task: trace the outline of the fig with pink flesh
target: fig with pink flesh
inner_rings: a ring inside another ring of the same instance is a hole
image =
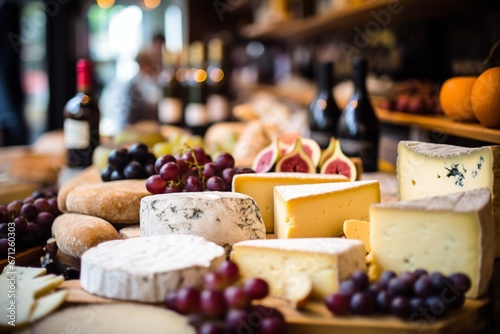
[[[299,137],[296,141],[292,151],[284,155],[277,163],[275,168],[276,172],[293,172],[314,173],[316,172],[316,168],[311,158],[305,153],[303,148],[301,139]]]
[[[351,181],[355,181],[357,174],[356,168],[354,164],[342,151],[340,145],[340,141],[336,139],[333,155],[326,160],[321,167],[320,173],[325,174],[340,174],[346,176]]]
[[[275,166],[276,162],[279,160],[282,155],[282,151],[279,147],[277,139],[273,139],[273,141],[266,147],[261,150],[256,156],[253,161],[252,168],[256,173],[263,173],[272,171]]]
[[[326,160],[332,156],[334,152],[335,148],[336,138],[334,137],[330,137],[329,145],[327,147],[322,153],[321,151],[320,159],[318,164],[319,168],[321,168]]]
[[[302,144],[303,150],[311,159],[314,165],[315,166],[319,166],[319,164],[321,153],[321,149],[319,145],[314,139],[301,137],[296,139],[300,139]],[[292,151],[294,147],[294,145],[290,147],[289,147],[286,153],[288,153]]]

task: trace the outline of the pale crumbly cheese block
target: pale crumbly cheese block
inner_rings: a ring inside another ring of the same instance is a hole
[[[155,303],[163,301],[168,292],[177,290],[182,287],[191,286],[202,286],[204,274],[217,268],[225,259],[225,252],[223,248],[198,236],[188,235],[173,235],[169,236],[141,237],[122,240],[114,240],[103,243],[85,252],[81,259],[81,268],[80,281],[83,289],[90,293],[109,298],[124,300]]]
[[[401,141],[398,146],[397,172],[398,186],[398,195],[400,200],[416,199],[485,187],[489,188],[492,194],[493,221],[495,222],[495,234],[496,238],[495,251],[496,257],[500,257],[500,146],[490,146],[470,148],[441,144],[436,144],[413,141]]]
[[[253,198],[259,207],[264,222],[266,226],[266,230],[269,234],[275,232],[274,221],[274,208],[273,199],[274,187],[284,185],[314,184],[318,183],[337,182],[346,182],[350,180],[342,175],[322,174],[318,174],[291,172],[274,172],[270,173],[256,173],[238,174],[233,177],[232,186],[232,191],[245,194]]]
[[[236,262],[243,277],[260,277],[269,283],[272,295],[280,297],[286,296],[286,290],[293,290],[295,286],[299,287],[304,276],[312,282],[311,298],[323,298],[332,293],[337,292],[340,282],[347,279],[355,270],[366,270],[365,251],[361,241],[338,238],[299,238],[297,239],[276,239],[243,241],[234,245],[230,260]]]
[[[462,272],[470,277],[472,285],[466,296],[473,298],[483,295],[487,290],[492,273],[494,260],[494,229],[491,212],[491,194],[486,187],[472,190],[422,199],[372,205],[370,209],[370,237],[372,261],[379,273],[385,270],[391,270],[397,273],[423,268],[430,272],[436,271],[448,275],[458,272]]]
[[[370,225],[369,221],[363,220],[353,219],[349,219],[343,222],[343,231],[346,238],[351,239],[359,240],[363,242],[366,252],[370,253],[371,249],[370,244],[370,235],[369,231]]]
[[[189,192],[153,195],[143,198],[140,209],[140,222],[141,236],[184,234],[198,235],[225,248],[229,256],[232,245],[237,242],[250,239],[266,239],[266,232],[259,208],[251,197],[243,194],[227,192],[206,191],[208,192]]]
[[[333,237],[343,235],[343,224],[345,220],[350,219],[368,220],[369,206],[374,203],[380,203],[380,187],[378,181],[355,181],[353,182],[325,183],[309,185],[277,186],[274,191],[275,225],[277,238]]]
[[[123,303],[115,303],[113,304],[97,304],[69,307],[59,312],[53,314],[37,323],[30,328],[28,333],[33,334],[60,333],[67,333],[71,328],[76,332],[84,334],[115,334],[132,333],[165,334],[173,333],[178,334],[196,334],[195,328],[189,325],[187,317],[161,307],[141,304]]]

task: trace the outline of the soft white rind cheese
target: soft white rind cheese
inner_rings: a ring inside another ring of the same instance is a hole
[[[198,235],[225,248],[228,254],[233,244],[240,241],[252,239],[266,239],[266,229],[259,209],[253,199],[247,195],[229,192],[211,192],[190,192],[154,195],[143,198],[141,202],[140,219],[141,236],[184,234]]]
[[[472,285],[466,296],[473,298],[483,295],[487,290],[492,273],[494,260],[494,229],[491,212],[491,195],[487,188],[478,189],[422,199],[372,205],[370,209],[370,240],[373,264],[379,273],[385,270],[391,270],[397,273],[423,268],[430,272],[438,271],[446,275],[460,272],[470,276]]]
[[[202,286],[204,274],[215,269],[225,260],[225,252],[223,248],[198,236],[186,235],[170,236],[141,237],[122,240],[116,240],[103,243],[85,252],[81,259],[81,270],[80,281],[83,289],[90,293],[109,298],[154,303],[163,301],[168,292],[187,286]]]
[[[462,191],[486,187],[492,192],[492,210],[495,227],[496,242],[495,249],[496,257],[500,257],[500,146],[490,146],[470,148],[441,144],[437,144],[412,141],[401,141],[398,146],[397,172],[398,186],[398,196],[400,200],[407,200],[447,194]]]
[[[337,238],[298,238],[296,239],[282,239],[252,240],[240,242],[234,245],[231,259],[237,263],[242,277],[259,277],[264,279],[270,284],[271,294],[280,297],[286,295],[286,291],[290,289],[290,285],[296,284],[300,285],[300,279],[305,275],[312,283],[312,296],[316,298],[324,298],[329,294],[338,291],[339,283],[346,279],[356,270],[366,270],[365,257],[366,255],[362,241]]]

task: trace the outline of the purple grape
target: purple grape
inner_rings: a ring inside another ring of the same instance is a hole
[[[111,173],[110,177],[110,181],[114,181],[123,180],[124,178],[123,173],[118,170],[113,170]]]
[[[210,290],[221,291],[225,289],[228,285],[227,279],[220,273],[218,272],[210,272],[204,275],[204,285],[205,289]]]
[[[177,193],[182,191],[182,190],[179,185],[173,184],[168,184],[165,189],[164,192],[165,193]]]
[[[226,152],[219,154],[215,160],[215,164],[219,167],[220,170],[222,170],[226,168],[230,168],[234,167],[235,163],[235,161],[232,155]]]
[[[172,155],[169,154],[161,156],[155,161],[155,169],[157,173],[159,173],[161,168],[167,163],[170,162],[177,162],[177,159]]]
[[[133,159],[140,163],[141,163],[145,162],[148,157],[149,153],[147,145],[143,143],[136,143],[129,147],[129,153],[132,158]]]
[[[395,273],[392,271],[384,271],[381,275],[379,282],[383,284],[383,286],[387,287],[389,283],[389,281],[393,278],[397,277],[396,273]]]
[[[227,305],[223,291],[209,290],[203,290],[200,295],[200,309],[203,314],[210,317],[218,317],[224,315],[227,309]]]
[[[7,257],[8,253],[9,244],[8,243],[8,239],[4,238],[2,239],[0,239],[0,257]]]
[[[199,313],[192,313],[187,315],[188,321],[189,324],[197,329],[199,329],[203,323],[205,323],[207,319],[203,314]]]
[[[218,322],[211,321],[209,322],[205,322],[199,327],[198,332],[200,334],[222,334],[226,333],[225,328],[223,324]]]
[[[219,170],[216,164],[212,162],[210,162],[203,165],[203,175],[208,179],[214,176],[216,176]]]
[[[166,298],[165,296],[164,303],[165,307],[172,310],[177,311],[176,305],[177,293],[176,291],[172,291],[168,293],[167,292]]]
[[[177,159],[177,163],[179,167],[179,171],[181,174],[185,173],[188,169],[188,165],[185,160],[181,159]]]
[[[204,165],[207,161],[207,155],[205,151],[202,147],[196,147],[193,149],[193,153],[195,157],[197,162],[200,166]]]
[[[357,292],[353,294],[350,300],[350,309],[354,314],[363,315],[367,315],[373,313],[375,310],[375,305],[376,307],[375,301],[371,294],[367,292]]]
[[[364,290],[369,284],[369,279],[367,274],[365,271],[357,270],[351,276],[351,280],[358,286],[360,290]]]
[[[398,277],[393,277],[389,282],[387,288],[394,296],[408,296],[412,294],[413,290],[413,284],[408,280],[402,279]]]
[[[181,158],[189,165],[190,165],[194,164],[195,160],[195,156],[193,152],[190,150],[182,154]]]
[[[0,204],[0,223],[8,222],[9,220],[9,212],[6,206]]]
[[[1,223],[0,226],[0,235],[7,235],[8,231],[8,223]],[[19,218],[20,217],[16,217],[15,219]],[[21,217],[21,218],[25,219],[22,217]]]
[[[425,298],[428,297],[434,293],[434,289],[431,280],[432,279],[428,276],[422,276],[415,282],[414,287],[414,292],[417,297]]]
[[[393,294],[386,290],[382,290],[384,291],[379,292],[376,298],[377,309],[381,312],[384,313],[389,313],[391,308],[392,301],[394,298]]]
[[[47,200],[49,205],[50,205],[50,213],[52,213],[54,217],[56,217],[62,214],[62,213],[58,207],[57,199],[56,197],[52,197]]]
[[[217,270],[217,272],[221,274],[228,284],[232,284],[236,282],[240,277],[240,274],[239,269],[236,263],[232,261],[223,261]]]
[[[228,286],[224,291],[224,297],[227,304],[230,308],[244,309],[250,305],[250,298],[248,294],[243,287],[239,286]]]
[[[54,219],[53,215],[49,212],[40,212],[37,216],[35,220],[36,224],[37,224],[45,230],[47,231],[50,230],[52,224],[54,220]]]
[[[162,166],[160,170],[159,174],[161,178],[167,181],[174,181],[178,180],[180,176],[179,167],[177,163],[175,162],[168,162]]]
[[[22,205],[20,214],[24,217],[29,221],[32,222],[36,219],[38,212],[38,211],[34,204],[27,203]]]
[[[145,173],[147,178],[148,177],[156,174],[156,172],[155,167],[153,163],[149,163],[151,164],[146,164],[144,167]]]
[[[412,306],[408,298],[401,296],[397,296],[392,300],[391,307],[391,313],[396,316],[397,316],[402,319],[408,319],[411,314],[413,311]]]
[[[31,196],[27,197],[21,202],[24,204],[34,204],[35,198]]]
[[[469,290],[471,286],[471,282],[470,278],[466,275],[462,273],[455,273],[449,276],[449,280],[453,283],[454,286],[459,292],[464,293]]]
[[[113,169],[118,170],[122,170],[131,160],[131,158],[127,149],[125,148],[119,148],[121,149],[116,149],[111,151],[108,156],[108,163]]]
[[[9,216],[13,218],[14,218],[20,215],[22,204],[22,202],[18,200],[10,202],[7,206],[7,208],[9,212]]]
[[[339,287],[339,293],[347,296],[350,298],[351,296],[360,291],[359,287],[352,281],[351,280],[342,281]]]
[[[167,185],[167,181],[166,181],[160,177],[161,176],[157,174],[152,176],[151,176],[147,179],[145,184],[146,188],[150,193],[155,194],[159,194],[164,193],[165,190]]]
[[[45,198],[38,198],[33,203],[39,212],[50,212],[50,206],[47,199]]]
[[[449,309],[450,305],[441,300],[439,296],[434,295],[429,297],[425,299],[425,304],[429,311],[429,313],[437,317],[440,317],[445,315]]]
[[[200,179],[198,177],[194,176],[188,176],[184,187],[185,191],[192,192],[198,192],[203,190],[202,183]]]
[[[139,162],[135,161],[132,161],[127,164],[123,170],[123,175],[125,179],[142,179],[146,177],[146,173],[144,168]]]
[[[225,191],[226,189],[226,184],[224,180],[221,177],[217,176],[212,176],[207,180],[206,185],[207,190],[214,191]]]
[[[248,311],[240,309],[231,309],[226,313],[225,320],[225,324],[228,330],[232,333],[238,333],[238,329],[239,330],[248,326],[248,319],[249,315]]]
[[[245,174],[254,173],[256,172],[252,169],[248,167],[244,167],[242,168],[238,168],[237,170],[237,174]]]
[[[38,241],[37,242],[42,240],[44,236],[44,232],[42,228],[37,224],[29,222],[26,229],[25,234],[28,234],[32,236],[34,241]]]
[[[338,293],[328,295],[325,299],[325,304],[329,311],[335,315],[344,315],[349,313],[350,306],[350,297],[346,295]]]
[[[22,233],[26,231],[27,226],[27,222],[25,218],[23,217],[16,217],[13,222],[14,222],[15,226],[16,233]]]
[[[285,325],[284,321],[283,321],[278,318],[274,317],[271,317],[267,318],[263,318],[259,328],[260,329],[259,333],[262,334],[281,334],[286,332],[285,329]]]
[[[423,269],[416,269],[414,272],[414,273],[417,277],[418,278],[422,276],[427,276],[428,274],[427,270]]]
[[[259,278],[250,278],[245,280],[243,284],[243,288],[248,295],[251,300],[259,300],[265,298],[269,293],[269,287],[268,283],[264,280]]]
[[[196,288],[192,287],[184,287],[177,291],[176,300],[176,308],[179,312],[184,314],[191,313],[196,313],[199,311],[200,301],[200,290]]]
[[[410,299],[410,304],[412,308],[412,312],[414,312],[420,314],[425,307],[426,307],[425,300],[424,298],[418,297],[414,297]]]
[[[106,167],[105,166],[101,172],[101,178],[103,182],[107,182],[111,181],[111,174],[113,173],[114,169],[114,168],[108,165]]]
[[[429,275],[431,283],[436,294],[442,294],[440,293],[444,291],[442,290],[448,289],[452,286],[452,282],[449,278],[438,272],[434,272]]]
[[[236,168],[225,168],[222,172],[222,177],[226,183],[227,184],[230,186],[232,185],[232,181],[234,176],[236,173]]]
[[[407,284],[409,284],[413,285],[416,281],[418,278],[418,277],[415,273],[409,272],[404,272],[399,275],[399,279],[406,281]]]
[[[378,294],[382,291],[384,291],[384,289],[383,285],[379,282],[374,282],[370,284],[369,284],[368,288],[365,290],[372,294],[373,297],[376,298]]]

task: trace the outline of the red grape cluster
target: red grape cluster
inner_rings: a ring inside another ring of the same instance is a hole
[[[451,310],[460,308],[464,304],[466,291],[470,289],[471,283],[469,277],[461,273],[457,273],[447,276],[437,272],[429,274],[426,270],[418,269],[413,272],[404,272],[398,276],[392,271],[384,271],[379,280],[374,282],[370,283],[366,272],[359,271],[354,272],[349,280],[340,283],[339,291],[326,297],[325,302],[328,309],[335,315],[342,315],[350,313],[361,315],[368,315],[376,312],[395,315],[404,320],[417,320],[432,321],[445,315]]]
[[[258,278],[245,279],[240,285],[236,284],[240,278],[238,266],[233,261],[225,261],[216,271],[206,274],[204,278],[204,289],[189,287],[182,288],[178,291],[169,293],[164,300],[167,308],[188,316],[190,322],[197,330],[199,334],[247,333],[264,334],[281,334],[285,332],[285,323],[283,315],[276,309],[260,305],[252,305],[252,301],[265,298],[269,292],[269,287],[266,281]]]
[[[9,248],[14,248],[17,250],[25,248],[45,244],[46,240],[51,237],[51,227],[54,220],[57,216],[61,214],[57,204],[57,193],[52,190],[34,192],[31,196],[27,197],[23,200],[16,200],[11,202],[6,206],[0,204],[0,258],[5,258],[9,253]]]
[[[197,192],[206,190],[211,191],[230,191],[233,177],[235,174],[248,173],[255,173],[251,168],[240,168],[234,167],[235,161],[232,155],[226,152],[219,154],[214,162],[201,146],[193,148],[187,148],[180,154],[175,156],[169,154],[159,157],[155,163],[155,169],[158,174],[150,176],[146,181],[146,187],[149,192],[153,194],[183,192]]]
[[[143,143],[135,143],[128,149],[124,147],[119,149],[115,149],[110,152],[108,156],[108,165],[101,171],[101,177],[104,182],[126,179],[143,179],[156,173],[154,166],[156,159],[153,153],[150,153],[147,146]]]

